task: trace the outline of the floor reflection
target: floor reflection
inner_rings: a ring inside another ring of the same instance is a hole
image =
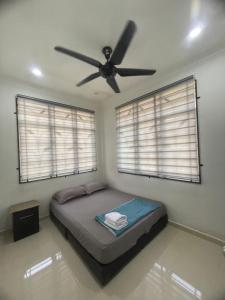
[[[178,274],[172,273],[171,276],[172,281],[173,281],[177,284],[182,288],[186,290],[186,291],[194,296],[198,299],[201,299],[202,297],[202,293],[197,289],[189,283],[177,275]]]
[[[34,265],[31,268],[27,269],[24,275],[24,278],[27,279],[30,277],[52,265],[52,264],[54,260],[58,261],[62,259],[62,254],[61,252],[57,252],[54,257],[49,257]]]
[[[202,299],[202,292],[184,279],[180,276],[174,272],[159,264],[160,263],[155,263],[151,270],[150,271],[149,275],[151,278],[151,280],[153,276],[155,281],[157,281],[157,284],[163,286],[164,284],[164,287],[167,281],[170,286],[174,285],[173,286],[173,289],[174,293],[178,294],[184,292],[189,294],[197,299]]]

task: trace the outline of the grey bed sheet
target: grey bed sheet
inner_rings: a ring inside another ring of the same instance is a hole
[[[81,197],[70,201],[62,205],[59,204],[53,199],[50,204],[50,208],[53,213],[73,235],[88,252],[98,261],[104,265],[113,261],[135,245],[137,241],[143,234],[148,232],[151,228],[160,218],[166,214],[166,207],[161,202],[161,207],[150,214],[137,223],[135,225],[120,236],[116,237],[103,226],[94,219],[96,215],[109,211],[122,203],[132,199],[134,195],[129,194],[113,189],[105,189],[86,196]]]

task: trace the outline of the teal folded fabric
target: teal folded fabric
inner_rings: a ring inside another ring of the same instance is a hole
[[[124,232],[130,228],[140,220],[155,210],[161,207],[161,205],[160,204],[149,200],[149,201],[139,198],[135,198],[131,200],[126,202],[119,206],[107,212],[96,216],[95,219],[102,225],[111,231],[114,235],[119,236],[124,233]],[[123,228],[119,230],[112,229],[112,228],[108,226],[104,223],[105,219],[105,214],[110,212],[119,212],[119,213],[127,216],[127,218],[128,224]]]

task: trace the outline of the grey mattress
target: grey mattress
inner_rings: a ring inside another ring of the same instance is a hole
[[[59,220],[73,235],[88,252],[98,261],[104,265],[113,261],[132,247],[143,234],[148,232],[151,228],[160,218],[166,214],[165,206],[161,203],[161,207],[150,214],[137,223],[135,225],[120,236],[116,237],[104,227],[95,220],[95,216],[108,211],[114,208],[124,202],[132,199],[134,195],[129,194],[113,189],[105,189],[86,196],[81,197],[70,201],[62,205],[58,204],[55,200],[51,200],[50,208],[52,212]]]

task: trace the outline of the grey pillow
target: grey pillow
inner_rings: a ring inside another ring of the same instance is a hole
[[[85,183],[84,187],[87,194],[91,194],[95,192],[106,188],[106,184],[98,182],[91,182],[86,184]]]
[[[55,193],[52,198],[58,202],[60,204],[62,204],[68,201],[76,198],[86,194],[85,190],[83,186],[75,186],[77,187],[72,187],[61,190]]]

